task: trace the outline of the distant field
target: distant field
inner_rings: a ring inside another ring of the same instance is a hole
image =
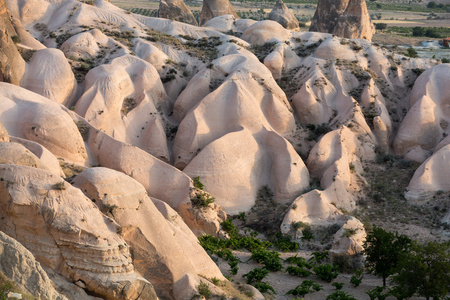
[[[369,8],[369,13],[372,17],[373,23],[385,23],[390,27],[413,27],[417,26],[424,27],[450,27],[450,13],[443,12],[437,12],[431,16],[429,11],[424,5],[412,4],[413,9],[410,10],[404,9],[406,4],[399,3],[382,3],[382,8],[377,8],[371,1],[367,1]],[[240,16],[244,18],[251,18],[259,20],[267,17],[275,3],[275,0],[271,1],[248,1],[244,2],[230,1]],[[304,25],[309,26],[311,19],[315,12],[317,0],[284,0],[287,5]],[[130,1],[124,0],[111,0],[111,3],[125,9],[130,10],[135,13],[139,13],[145,15],[152,15],[149,11],[157,10],[159,6],[159,1],[155,0],[134,0]],[[405,42],[414,44],[420,42],[421,39],[412,39],[409,37],[400,36],[396,39],[394,34],[380,33],[379,38],[385,42],[390,40],[395,44],[401,44]],[[185,1],[188,6],[196,16],[201,11],[202,1],[198,0]],[[398,7],[401,11],[390,10]],[[417,11],[420,7],[424,11]],[[387,37],[392,34],[392,39]],[[266,14],[261,14],[262,11]],[[388,2],[388,0],[383,1]]]
[[[139,0],[125,1],[127,0],[110,0],[111,3],[121,8],[126,9],[136,8],[153,9],[157,9],[159,6],[159,1]]]

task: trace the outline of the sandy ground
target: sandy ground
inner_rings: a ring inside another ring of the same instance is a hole
[[[306,278],[292,276],[287,273],[279,271],[280,272],[272,272],[263,280],[273,287],[277,293],[276,295],[265,294],[266,299],[286,300],[295,298],[295,296],[285,294],[290,290],[301,284],[305,280],[312,280],[323,286],[323,290],[305,296],[303,300],[325,300],[327,296],[337,290],[331,284],[321,280],[317,276],[313,275]],[[353,274],[341,274],[332,282],[339,282],[345,284],[342,290],[350,294],[358,300],[370,300],[370,298],[365,292],[374,288],[382,285],[382,279],[370,274],[365,274],[361,286],[355,287],[349,282]],[[234,283],[245,283],[245,279],[241,276],[256,268],[260,268],[263,266],[250,260],[250,252],[232,251],[242,261],[239,264],[239,270],[237,275],[232,276]],[[230,275],[228,263],[220,259],[218,265],[224,275]],[[285,259],[288,257],[296,255],[304,257],[309,257],[309,252],[301,252],[299,253],[281,253],[281,257]],[[426,298],[413,297],[409,300],[417,300]],[[396,297],[388,297],[387,300],[394,300]],[[285,263],[285,267],[290,265]]]
[[[377,33],[372,37],[372,42],[387,45],[410,45],[419,46],[423,41],[434,40],[438,41],[438,39],[431,39],[428,37],[406,37],[398,35],[387,34],[383,33]]]

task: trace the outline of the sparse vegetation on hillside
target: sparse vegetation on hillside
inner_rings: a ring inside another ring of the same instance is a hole
[[[402,36],[419,37],[441,38],[450,36],[450,27],[417,27],[419,26],[411,27],[410,27],[387,26],[385,33],[404,35]]]
[[[129,10],[132,13],[138,14],[150,17],[155,17],[156,15],[157,10],[156,9],[138,8],[133,8]]]

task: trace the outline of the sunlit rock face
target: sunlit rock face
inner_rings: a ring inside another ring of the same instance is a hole
[[[366,39],[371,41],[372,37],[375,32],[375,28],[370,19],[365,0],[319,0],[315,14],[311,22],[310,31],[325,32],[334,34],[340,37],[356,39]]]

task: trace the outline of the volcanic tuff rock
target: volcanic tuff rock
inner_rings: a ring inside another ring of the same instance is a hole
[[[5,83],[0,83],[0,120],[7,130],[9,134],[15,136],[33,141],[42,145],[54,154],[83,165],[87,159],[87,155],[83,140],[77,126],[67,114],[63,108],[55,102],[22,88]]]
[[[281,24],[284,28],[292,30],[293,29],[298,29],[299,27],[299,23],[297,19],[291,10],[286,6],[282,0],[278,0],[274,7],[270,13],[269,15],[269,19],[277,22]]]
[[[111,219],[101,214],[97,207],[77,189],[72,187],[61,178],[49,172],[30,167],[9,165],[0,165],[0,176],[3,180],[0,185],[1,215],[0,227],[2,231],[16,239],[32,252],[39,261],[46,267],[58,272],[70,280],[86,287],[90,290],[109,299],[128,299],[142,295],[147,295],[142,299],[156,299],[153,288],[150,283],[134,272],[130,254],[125,242],[118,233],[120,226]]]
[[[160,18],[164,18],[181,22],[187,23],[193,25],[198,25],[197,21],[192,13],[183,0],[161,0],[156,16]]]
[[[199,244],[197,238],[181,220],[180,216],[168,207],[162,207],[163,202],[157,205],[165,212],[164,216],[148,196],[143,186],[131,177],[116,171],[104,168],[92,168],[84,171],[75,178],[74,185],[83,191],[106,214],[110,214],[122,228],[122,236],[131,247],[133,251],[134,265],[137,271],[153,283],[159,296],[165,299],[172,298],[174,294],[181,293],[177,289],[177,282],[186,274],[192,274],[195,278],[198,274],[208,278],[214,277],[224,279],[218,268]]]
[[[18,85],[25,71],[25,62],[18,51],[15,45],[19,38],[11,22],[11,15],[4,0],[0,0],[0,81],[9,82]]]
[[[238,15],[229,1],[230,0],[204,0],[203,3],[202,10],[199,17],[199,25],[203,25],[209,20],[218,16],[227,15],[231,15],[238,18]]]
[[[57,300],[67,300],[67,298],[55,291],[53,284],[39,263],[35,258],[31,252],[27,250],[24,246],[4,233],[0,231],[0,271],[4,274],[11,280],[23,287],[26,291],[34,296],[42,299]]]
[[[57,49],[43,49],[36,52],[29,63],[26,74],[23,79],[21,85],[25,88],[64,105],[70,107],[77,91],[77,82],[70,66],[63,52]]]
[[[84,84],[85,88],[75,107],[76,112],[96,128],[100,129],[114,138],[121,141],[138,146],[140,148],[165,161],[170,161],[170,156],[167,144],[165,128],[170,124],[167,118],[168,111],[170,104],[163,86],[156,70],[152,65],[138,58],[128,55],[123,55],[106,64],[93,69],[88,73]]]
[[[16,209],[24,217],[15,219],[16,212],[7,211],[6,222],[15,222],[19,225],[19,242],[40,254],[35,257],[46,265],[58,258],[78,266],[78,241],[87,245],[86,254],[97,248],[94,229],[103,231],[97,235],[110,237],[111,255],[125,260],[123,268],[132,268],[127,251],[136,251],[136,269],[143,270],[154,264],[145,257],[163,256],[169,242],[178,249],[173,255],[189,273],[183,276],[170,257],[159,266],[167,278],[147,277],[173,288],[168,295],[181,298],[192,294],[200,281],[198,263],[190,261],[199,248],[180,214],[197,234],[207,230],[217,234],[219,218],[224,216],[219,207],[232,214],[249,211],[254,207],[256,193],[262,188],[272,190],[275,202],[290,205],[281,228],[283,233],[292,233],[293,223],[308,222],[311,226],[342,227],[350,218],[342,213],[364,205],[355,195],[363,197],[370,178],[366,169],[375,166],[375,148],[379,154],[393,150],[405,158],[423,162],[411,181],[406,198],[419,202],[448,189],[448,137],[444,138],[448,133],[448,66],[438,64],[436,60],[407,58],[364,40],[343,39],[328,33],[289,31],[275,21],[238,20],[232,15],[219,16],[206,22],[209,27],[200,27],[169,20],[130,14],[103,0],[97,0],[91,5],[77,1],[7,0],[12,13],[42,44],[61,48],[70,64],[63,63],[63,54],[55,49],[39,50],[31,60],[25,76],[19,74],[25,86],[42,95],[5,83],[0,83],[0,119],[13,141],[32,151],[53,174],[37,168],[8,166],[3,177],[14,183],[3,182],[0,186],[17,200],[15,189],[31,194],[34,205],[12,203],[7,209]],[[67,167],[73,162],[73,175],[95,165],[125,173],[97,168],[86,170],[83,175],[99,189],[98,196],[91,196],[106,214],[113,215],[122,226],[101,214],[97,207],[66,182],[62,191],[52,188],[61,181],[58,160]],[[106,266],[106,274],[113,273],[110,282],[97,272],[97,264],[92,264],[94,270],[65,272],[64,277],[105,294],[114,292],[110,287],[119,275]],[[65,234],[76,246],[69,249],[65,243],[58,255],[41,251],[56,249],[47,245],[39,248],[21,235],[23,227],[43,235],[51,231],[53,245]],[[196,214],[191,208],[192,177],[198,176],[216,202],[205,214]],[[58,201],[71,210],[66,223],[75,233],[56,228],[66,216],[56,215],[52,224],[47,217],[62,208]],[[27,180],[16,180],[17,176],[31,176],[35,182],[26,191]],[[362,10],[361,2],[351,9],[341,2],[340,11]],[[164,227],[165,237],[160,237],[151,230],[153,226]],[[139,197],[135,198],[120,182],[134,186]],[[52,59],[42,71],[37,68],[42,57]],[[91,228],[80,219],[95,218],[97,228]],[[31,215],[35,227],[22,225],[26,216]],[[351,240],[347,240],[336,247],[346,251]],[[35,193],[35,187],[42,181],[45,186]],[[90,215],[85,218],[78,213],[84,210]],[[143,278],[133,280],[148,286]],[[115,232],[122,231],[127,243]],[[337,17],[335,24],[349,19]],[[151,220],[142,216],[143,212],[152,216]],[[141,249],[140,243],[153,246]],[[34,174],[46,174],[42,180]],[[75,88],[72,72],[78,82]],[[66,108],[75,105],[76,112]],[[9,141],[5,131],[3,140]]]
[[[358,39],[362,38],[371,41],[372,37],[375,32],[375,28],[370,19],[365,0],[319,0],[316,11],[312,20],[311,21],[310,31],[326,32],[334,34],[341,37],[347,38]]]
[[[402,122],[394,141],[393,146],[396,153],[401,155],[405,155],[414,148],[418,148],[422,152],[428,152],[436,147],[439,142],[445,137],[450,134],[450,86],[447,81],[450,75],[450,64],[442,64],[429,69],[422,73],[416,81],[409,97],[409,107],[408,112]]]

